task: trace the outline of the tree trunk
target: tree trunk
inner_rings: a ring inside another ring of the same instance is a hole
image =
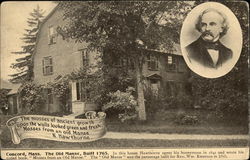
[[[139,120],[143,120],[142,121],[146,120],[146,114],[145,105],[144,92],[144,88],[142,76],[142,67],[139,62],[139,57],[136,63],[135,62],[136,76],[137,89],[138,101],[138,116]]]

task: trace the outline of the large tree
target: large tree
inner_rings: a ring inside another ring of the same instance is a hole
[[[21,51],[13,52],[12,53],[14,54],[25,55],[20,58],[17,58],[15,64],[14,62],[11,66],[12,68],[17,70],[17,73],[11,75],[11,77],[12,77],[10,81],[13,83],[20,83],[31,80],[32,74],[33,76],[33,71],[31,58],[34,52],[35,47],[36,43],[37,35],[39,28],[39,26],[42,20],[44,12],[42,9],[41,10],[38,4],[37,7],[30,13],[30,17],[27,20],[28,28],[26,28],[22,38],[21,39],[24,43],[24,45],[20,48],[22,48]]]
[[[8,102],[7,95],[10,90],[8,89],[0,89],[0,109],[5,106]]]
[[[89,44],[87,49],[99,51],[105,57],[115,57],[114,53],[120,56],[132,57],[135,65],[137,94],[138,100],[138,115],[140,120],[146,120],[143,85],[142,64],[144,63],[145,55],[146,53],[141,49],[155,49],[164,48],[171,51],[174,42],[178,42],[180,29],[182,22],[182,20],[186,13],[190,8],[190,4],[186,2],[176,1],[171,1],[131,2],[65,2],[59,2],[59,6],[64,12],[64,17],[68,20],[68,24],[60,29],[65,32],[68,37],[76,40],[76,42],[86,42]]]

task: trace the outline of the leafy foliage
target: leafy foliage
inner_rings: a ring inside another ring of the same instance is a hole
[[[43,88],[41,85],[37,85],[31,82],[25,82],[27,83],[23,83],[21,87],[19,88],[19,92],[22,109],[22,112],[25,113],[35,112],[39,111],[40,107],[42,107],[46,100],[45,99],[43,92]]]
[[[164,114],[164,112],[166,112],[170,109],[177,109],[175,110],[182,109],[188,109],[193,107],[193,102],[191,97],[183,92],[184,91],[177,91],[178,93],[176,96],[170,95],[159,94],[159,95],[154,94],[150,88],[147,88],[146,93],[145,91],[146,107],[146,111],[150,119],[154,119],[158,120],[162,118],[160,115],[160,117],[156,117],[160,114],[158,113]]]
[[[195,97],[196,104],[201,106],[204,108],[209,108],[216,112],[217,116],[222,118],[226,116],[226,117],[236,115],[241,115],[240,117],[247,119],[247,97],[248,67],[247,63],[248,55],[248,47],[249,43],[248,36],[248,14],[247,4],[243,2],[223,2],[223,4],[230,8],[237,17],[242,28],[243,36],[243,43],[242,50],[240,58],[237,63],[230,72],[226,75],[222,77],[215,79],[206,79],[198,76],[193,73],[191,78],[192,84],[193,97]]]
[[[0,89],[0,108],[1,108],[8,103],[7,99],[7,95],[9,91],[10,90],[4,89]]]
[[[69,110],[69,93],[70,95],[68,80],[67,78],[62,78],[61,80],[57,81],[51,82],[45,85],[37,85],[30,81],[22,84],[22,85],[19,89],[20,100],[22,108],[22,112],[25,113],[41,113],[41,107],[44,107],[46,100],[45,89],[49,89],[48,88],[52,89],[52,93],[59,99],[61,103],[60,104],[63,110],[63,112],[68,112]]]
[[[139,117],[142,121],[146,119],[145,111],[142,72],[142,65],[145,57],[144,52],[140,51],[141,48],[148,49],[166,48],[167,50],[171,50],[173,42],[178,42],[179,36],[179,32],[183,18],[190,9],[190,4],[185,2],[177,1],[155,1],[135,2],[137,1],[129,2],[106,2],[102,1],[94,2],[66,2],[60,2],[59,6],[64,12],[64,17],[70,22],[65,26],[61,27],[67,36],[77,41],[75,42],[88,42],[88,50],[97,50],[103,53],[102,57],[114,57],[108,52],[104,52],[107,50],[111,50],[118,54],[118,56],[125,56],[130,57],[133,59],[135,66],[137,94],[139,109]]]
[[[197,116],[196,115],[192,115],[180,114],[181,115],[177,115],[175,121],[176,124],[183,125],[195,125],[199,123],[199,120]]]
[[[130,120],[133,120],[137,118],[137,100],[136,102],[134,95],[133,97],[133,92],[136,90],[130,86],[129,88],[127,88],[126,92],[117,91],[112,93],[110,93],[107,95],[111,98],[110,102],[109,102],[103,106],[103,110],[106,111],[111,109],[115,109],[119,113],[118,117],[122,122]]]
[[[135,44],[137,40],[141,40],[145,48],[159,47],[159,45],[170,45],[167,47],[171,47],[171,42],[175,40],[178,41],[179,37],[178,29],[180,29],[182,20],[183,17],[190,8],[189,4],[185,2],[172,1],[166,2],[160,2],[153,1],[149,2],[62,2],[58,4],[64,11],[65,19],[71,20],[64,30],[68,36],[81,42],[86,41],[90,43],[90,48],[101,49],[106,48],[118,50],[122,51],[126,51],[131,44]]]
[[[61,107],[62,107],[64,113],[65,112],[69,112],[70,110],[70,103],[69,101],[70,97],[70,93],[69,82],[67,77],[68,76],[64,77],[57,81],[51,82],[47,84],[47,87],[52,89],[52,91],[53,95],[54,95],[59,99]]]
[[[79,70],[73,72],[69,75],[68,76],[68,80],[79,81],[83,82],[83,83],[87,84],[83,89],[82,91],[89,94],[89,97],[87,97],[86,101],[95,102],[99,107],[100,108],[106,103],[110,100],[108,93],[118,91],[116,90],[125,91],[128,86],[134,86],[134,81],[133,77],[130,76],[126,70],[112,67],[111,65],[105,64],[104,65],[103,61],[95,65],[88,66],[84,66]]]
[[[27,21],[28,25],[29,28],[25,29],[25,32],[27,33],[24,33],[22,38],[20,39],[26,44],[22,46],[22,51],[12,52],[14,54],[19,54],[24,55],[23,57],[19,58],[16,59],[16,63],[13,63],[11,67],[14,69],[15,69],[19,72],[18,73],[12,74],[11,77],[12,77],[11,82],[16,83],[24,82],[30,80],[33,74],[32,61],[31,59],[34,52],[37,35],[39,28],[39,26],[43,17],[44,12],[43,11],[38,5],[37,8],[32,10],[34,11],[30,13],[30,17]]]

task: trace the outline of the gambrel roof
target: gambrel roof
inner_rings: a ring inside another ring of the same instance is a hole
[[[178,56],[182,56],[181,52],[180,45],[176,43],[174,43],[173,48],[172,48],[168,50],[166,48],[154,49],[145,49],[148,50],[158,52],[169,54],[177,55]],[[36,43],[37,45],[38,42],[38,40],[40,36],[41,29],[44,24],[58,9],[59,8],[58,5],[53,8],[55,9],[51,9],[53,10],[44,18],[39,27],[39,29],[37,35]],[[36,44],[35,48],[34,54],[32,56],[32,62],[34,59],[34,57],[36,53],[36,48],[37,46]]]

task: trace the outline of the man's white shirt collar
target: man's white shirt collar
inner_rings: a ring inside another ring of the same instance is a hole
[[[219,51],[217,50],[211,49],[207,49],[208,52],[210,56],[213,61],[214,65],[216,65],[218,61],[219,57]]]

